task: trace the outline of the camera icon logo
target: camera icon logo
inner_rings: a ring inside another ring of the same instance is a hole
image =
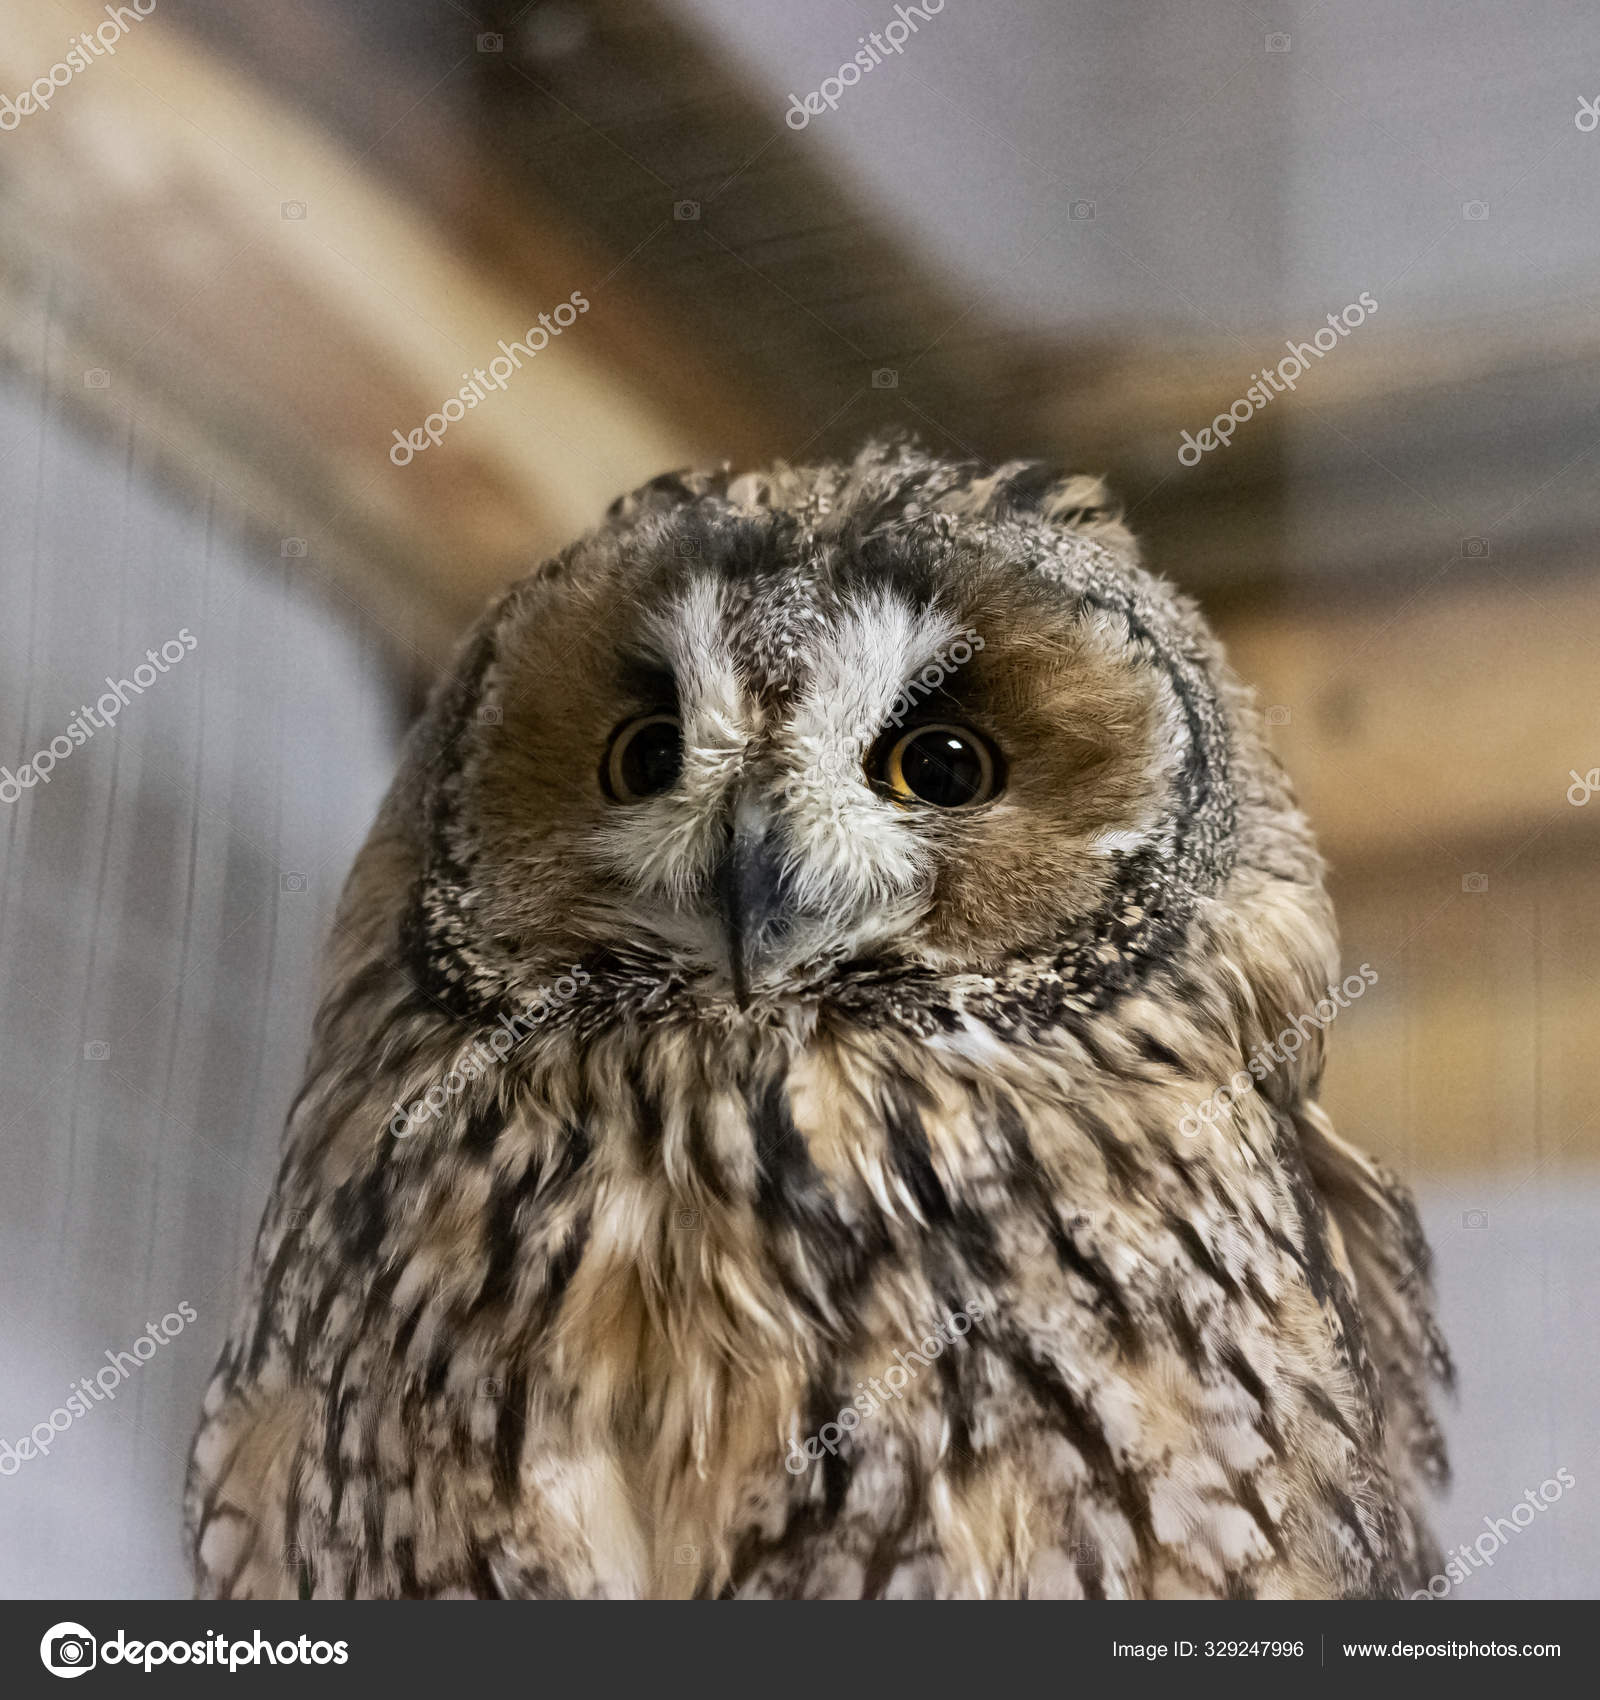
[[[1472,1209],[1462,1213],[1462,1225],[1464,1229],[1471,1230],[1487,1229],[1489,1222],[1489,1215],[1487,1211],[1480,1209]]]
[[[676,1566],[691,1566],[697,1564],[699,1557],[699,1549],[693,1545],[684,1544],[675,1546],[673,1550],[673,1561]]]
[[[503,721],[503,709],[497,705],[480,705],[476,712],[476,718],[479,724],[488,725],[500,725]]]
[[[680,222],[694,222],[700,219],[701,207],[699,201],[689,200],[683,200],[674,203],[673,210],[674,219]]]
[[[1487,558],[1490,553],[1490,543],[1484,538],[1469,538],[1462,541],[1461,552],[1464,558]]]
[[[282,539],[280,554],[285,558],[305,558],[308,553],[307,543],[304,539],[296,537]]]
[[[66,1678],[76,1677],[95,1667],[97,1660],[97,1643],[85,1626],[71,1622],[61,1622],[48,1629],[41,1640],[40,1655],[44,1666],[55,1675]]]
[[[503,51],[504,44],[502,35],[498,33],[488,32],[477,35],[477,52],[482,53],[499,53]]]
[[[109,1043],[104,1041],[89,1041],[83,1045],[83,1055],[85,1060],[96,1061],[108,1060],[111,1053]]]
[[[1489,884],[1488,875],[1480,873],[1463,875],[1461,884],[1463,892],[1472,893],[1482,893],[1487,891]]]
[[[701,546],[699,540],[690,538],[681,538],[676,541],[675,548],[675,554],[680,558],[697,558],[701,553]]]
[[[676,1219],[679,1227],[685,1229],[693,1229],[699,1225],[700,1217],[698,1210],[691,1208],[684,1208],[677,1212]]]
[[[1268,725],[1277,726],[1287,725],[1291,723],[1291,709],[1285,705],[1271,705],[1265,712],[1265,720]]]
[[[91,389],[109,389],[111,381],[111,375],[108,369],[100,368],[92,368],[85,371],[84,376],[84,387]]]
[[[871,375],[871,387],[875,389],[896,389],[898,385],[898,373],[896,369],[886,368],[874,369]]]
[[[299,201],[287,201],[280,204],[280,215],[283,220],[292,221],[304,221],[307,216],[307,208],[306,203]]]
[[[1096,214],[1096,203],[1091,200],[1079,200],[1071,203],[1069,207],[1069,219],[1076,220],[1093,220]]]
[[[1482,201],[1471,201],[1463,204],[1462,213],[1464,218],[1470,220],[1486,220],[1489,215],[1489,208],[1487,203]]]
[[[1266,35],[1264,39],[1265,51],[1270,54],[1279,54],[1291,52],[1291,37],[1288,33],[1274,32]]]
[[[306,892],[308,888],[308,877],[304,872],[291,871],[280,873],[279,886],[282,894],[297,894]]]
[[[480,1379],[477,1385],[477,1391],[479,1398],[487,1400],[500,1400],[504,1394],[504,1384],[498,1379],[491,1377],[485,1377]]]

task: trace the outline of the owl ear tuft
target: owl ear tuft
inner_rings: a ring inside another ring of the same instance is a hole
[[[1066,474],[1047,462],[1016,460],[1000,465],[992,474],[973,478],[938,505],[980,518],[1003,519],[1026,516],[1117,546],[1132,547],[1132,540],[1122,523],[1120,510],[1112,503],[1102,480],[1092,475]]]
[[[725,462],[715,470],[684,468],[662,474],[613,501],[606,512],[606,520],[625,523],[650,513],[665,513],[708,497],[725,497],[733,472],[730,463]]]
[[[986,516],[997,518],[1023,514],[1036,515],[1050,523],[1076,528],[1090,526],[1117,518],[1101,479],[1087,475],[1067,475],[1049,463],[1017,460],[1003,464],[989,477],[975,481],[972,490]]]

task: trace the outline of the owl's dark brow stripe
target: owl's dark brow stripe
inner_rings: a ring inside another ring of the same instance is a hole
[[[662,656],[635,651],[624,654],[619,661],[618,685],[623,695],[634,703],[641,712],[681,712],[677,675]]]

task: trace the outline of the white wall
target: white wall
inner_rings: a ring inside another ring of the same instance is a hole
[[[71,1387],[186,1301],[198,1319],[56,1436],[49,1455],[12,1465],[0,1451],[0,1597],[186,1594],[178,1505],[186,1447],[275,1164],[277,1138],[304,1059],[316,958],[341,881],[388,778],[395,731],[385,667],[347,602],[326,606],[311,589],[315,561],[283,556],[278,538],[247,535],[230,517],[226,491],[211,505],[177,499],[152,476],[144,438],[111,406],[112,435],[89,441],[49,401],[0,381],[0,766],[16,768],[163,642],[187,627],[198,645],[36,786],[0,810],[0,1437],[12,1443],[62,1407]]]

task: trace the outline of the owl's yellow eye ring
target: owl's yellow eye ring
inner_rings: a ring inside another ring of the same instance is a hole
[[[997,750],[972,728],[950,723],[933,723],[913,726],[888,745],[874,763],[876,780],[901,802],[926,804],[945,809],[969,809],[989,800],[999,789],[1001,766]]]
[[[611,800],[621,803],[637,802],[670,789],[677,781],[683,765],[682,730],[678,716],[668,713],[656,713],[628,721],[614,734],[601,767],[602,788]]]

